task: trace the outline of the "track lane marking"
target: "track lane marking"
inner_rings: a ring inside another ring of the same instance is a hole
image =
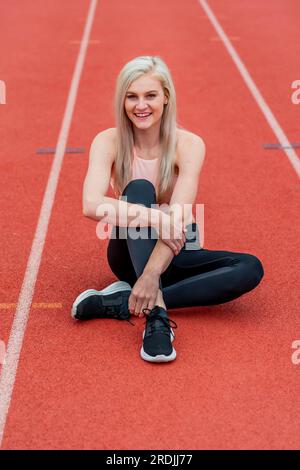
[[[222,28],[216,17],[209,6],[206,0],[197,0],[207,15],[209,19],[223,43],[229,54],[236,66],[258,105],[282,147],[283,150],[299,178],[300,178],[300,161],[283,130],[270,108],[266,102],[247,69],[245,65],[240,58],[237,52],[231,43],[228,37]]]
[[[52,208],[54,203],[56,190],[67,142],[77,95],[81,75],[98,0],[91,0],[90,3],[80,48],[78,54],[75,67],[73,74],[62,123],[59,134],[55,154],[46,187],[30,253],[27,263],[26,269],[8,342],[5,358],[5,363],[2,367],[0,381],[0,447],[2,443],[7,416],[13,391],[21,349],[26,328],[42,255]]]

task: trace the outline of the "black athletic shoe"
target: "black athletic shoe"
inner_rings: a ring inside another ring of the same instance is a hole
[[[156,306],[151,310],[145,307],[142,312],[147,316],[146,321],[146,327],[143,334],[143,344],[140,353],[141,356],[144,360],[152,362],[168,362],[174,360],[176,357],[176,352],[172,345],[172,342],[175,338],[174,333],[170,325],[172,323],[173,328],[177,328],[177,324],[172,320],[168,319],[167,311],[163,308],[159,306]]]
[[[118,281],[113,283],[104,289],[99,291],[91,289],[82,292],[75,300],[72,307],[71,314],[72,317],[77,320],[87,320],[97,318],[110,318],[129,321],[130,313],[128,306],[128,300],[131,293],[131,286],[127,283],[122,281]]]

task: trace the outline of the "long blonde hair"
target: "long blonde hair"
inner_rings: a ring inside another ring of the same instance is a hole
[[[125,101],[126,93],[133,81],[145,74],[151,72],[160,82],[168,102],[164,106],[164,110],[161,118],[160,135],[160,140],[163,158],[161,160],[158,175],[159,180],[157,187],[158,193],[157,202],[159,202],[162,196],[170,190],[174,173],[177,138],[176,127],[183,128],[177,122],[176,94],[171,74],[165,62],[158,56],[139,56],[126,63],[117,77],[114,104],[117,140],[116,145],[116,155],[114,173],[114,187],[116,192],[120,195],[130,180],[131,175],[132,155],[134,142],[133,133],[133,127],[132,123],[126,114],[124,105]]]

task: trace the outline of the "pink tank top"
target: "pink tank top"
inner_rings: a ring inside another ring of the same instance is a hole
[[[133,153],[132,172],[132,176],[131,180],[140,179],[146,179],[150,181],[154,186],[157,190],[158,184],[157,177],[159,169],[159,158],[149,160],[143,159],[137,156],[135,145],[133,148]],[[111,178],[110,183],[114,190],[114,183],[113,178]],[[174,175],[174,184],[177,179],[178,175]]]
[[[132,176],[131,180],[140,179],[146,179],[152,182],[152,183],[157,188],[157,180],[156,182],[159,166],[159,158],[149,160],[143,159],[137,156],[137,153],[135,147],[133,147],[133,155],[132,172]],[[114,190],[113,178],[111,178],[110,183]]]

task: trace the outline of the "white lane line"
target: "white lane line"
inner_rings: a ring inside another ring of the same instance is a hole
[[[77,95],[81,75],[98,0],[91,0],[89,8],[80,48],[73,74],[66,106],[58,139],[54,158],[48,180],[30,253],[19,297],[12,327],[6,350],[5,363],[2,368],[0,380],[0,447],[2,442],[6,420],[11,400],[22,345],[37,278],[53,204],[70,128]]]
[[[292,147],[282,128],[264,99],[255,83],[251,77],[249,72],[231,43],[228,37],[220,25],[211,9],[208,5],[206,0],[198,0],[225,46],[229,54],[237,67],[245,82],[266,119],[281,145],[286,148],[283,149],[291,164],[299,177],[300,177],[300,161],[295,151],[291,148],[286,147]]]

